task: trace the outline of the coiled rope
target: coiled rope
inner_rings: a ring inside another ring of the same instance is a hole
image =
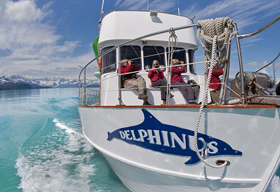
[[[211,60],[212,46],[214,36],[217,35],[217,41],[216,46],[217,59],[216,57],[217,64],[215,68],[219,69],[223,68],[226,62],[226,46],[228,43],[231,29],[233,28],[232,21],[229,17],[227,17],[223,18],[209,19],[198,21],[197,36],[197,38],[201,46],[204,48],[205,52],[205,60],[209,61]],[[205,41],[204,45],[201,39],[201,38]]]
[[[199,112],[196,123],[194,134],[194,144],[197,156],[204,164],[210,167],[215,168],[221,168],[226,166],[229,162],[228,160],[224,160],[224,163],[220,165],[213,165],[207,162],[200,153],[198,146],[198,129],[203,111],[204,107],[208,104],[208,93],[210,81],[212,74],[214,68],[218,70],[223,69],[226,63],[226,46],[232,37],[231,33],[233,28],[232,23],[233,22],[230,18],[226,17],[227,18],[222,18],[210,19],[198,21],[199,25],[197,29],[197,37],[200,44],[205,50],[205,54],[204,61],[205,61],[204,68],[204,74],[205,86],[203,98],[202,103],[200,107]],[[205,147],[205,152],[203,154],[207,155],[207,147]],[[202,41],[201,36],[205,42],[205,46]]]

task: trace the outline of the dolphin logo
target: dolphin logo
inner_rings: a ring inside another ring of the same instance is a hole
[[[108,132],[108,136],[107,140],[111,141],[115,138],[126,142],[127,143],[135,145],[151,150],[163,153],[176,155],[190,157],[190,159],[184,163],[187,165],[197,164],[200,160],[197,155],[194,149],[191,148],[190,144],[190,140],[194,135],[194,131],[187,129],[180,128],[175,126],[164,124],[158,120],[150,113],[146,109],[142,109],[144,116],[144,120],[141,124],[129,127],[118,129],[112,132],[113,133]],[[198,132],[198,148],[200,152],[207,152],[207,157],[213,156],[226,155],[237,156],[241,156],[242,152],[233,149],[230,145],[223,141]]]

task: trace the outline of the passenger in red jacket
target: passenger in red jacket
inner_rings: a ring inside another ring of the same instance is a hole
[[[179,61],[178,59],[173,59],[172,62],[172,64],[174,67],[171,68],[171,83],[172,87],[178,88],[183,96],[187,104],[192,103],[196,103],[196,101],[194,99],[194,93],[192,88],[191,85],[187,84],[183,79],[181,75],[181,74],[185,72],[185,66],[183,65],[179,66],[179,68],[178,69]],[[175,64],[176,66],[174,66]]]
[[[148,101],[147,102],[148,98],[146,87],[146,82],[144,78],[140,77],[137,78],[136,73],[138,73],[139,70],[136,64],[133,63],[133,61],[126,59],[125,59],[121,61],[121,73],[126,75],[122,75],[122,82],[125,88],[127,88],[139,91],[139,94],[138,99],[144,100],[143,105],[150,105]],[[124,74],[127,73],[129,74]]]
[[[156,60],[154,60],[152,66],[152,70],[149,71],[148,76],[150,78],[152,85],[152,87],[160,87],[161,95],[161,99],[163,102],[163,104],[166,104],[166,99],[167,83],[165,79],[164,80],[164,76],[163,69],[162,71],[159,67],[159,62]],[[170,97],[173,97],[172,93],[171,95],[170,93]]]
[[[219,77],[221,74],[222,76],[224,72],[221,68],[221,70],[215,69],[213,69],[210,81],[209,88],[211,99],[211,101],[217,104],[219,102],[219,98],[221,87],[221,82]],[[209,75],[209,70],[208,73]]]

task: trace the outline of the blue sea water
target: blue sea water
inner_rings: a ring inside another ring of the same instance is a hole
[[[90,145],[82,135],[81,125],[77,107],[78,105],[78,89],[34,89],[32,90],[22,90],[0,91],[0,192],[18,191],[35,192],[41,191],[46,192],[50,191],[54,192],[65,191],[96,191],[100,192],[117,191],[121,192],[128,191],[119,180],[109,167],[101,154]]]
[[[78,89],[41,89],[39,90],[22,90],[0,91],[0,192],[6,192],[15,191],[38,192],[81,191],[86,192],[90,191],[103,192],[127,192],[127,190],[113,172],[99,152],[95,150],[86,140],[83,136],[77,107],[78,105]],[[280,192],[280,180],[279,182],[280,168],[266,192]]]

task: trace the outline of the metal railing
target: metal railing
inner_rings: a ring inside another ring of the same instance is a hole
[[[170,30],[174,30],[175,31],[190,28],[196,27],[199,25],[197,24],[191,24],[193,25],[189,25],[177,27],[152,33],[133,39],[125,42],[119,45],[115,46],[108,50],[103,53],[100,54],[85,65],[82,69],[79,74],[79,99],[80,97],[79,104],[82,105],[96,105],[100,104],[99,101],[99,91],[95,90],[94,91],[88,88],[87,89],[86,80],[86,70],[88,66],[98,59],[98,58],[103,56],[125,45],[128,45],[133,42],[139,40],[149,37],[161,34],[170,32]],[[239,35],[238,33],[238,29],[236,24],[234,24],[234,28],[236,32],[236,39],[238,54],[239,61],[239,65],[241,77],[243,77],[243,67],[242,56],[241,52],[240,39],[251,37],[258,34],[275,23],[280,20],[280,15],[274,19],[264,26],[258,30],[254,32],[249,34]],[[246,98],[244,84],[244,78],[241,78],[241,98],[242,104],[246,104]],[[222,100],[225,101],[226,89],[225,87],[225,91],[221,91],[223,92]],[[228,77],[229,73],[229,65],[226,70],[226,74]],[[84,79],[82,83],[82,79],[81,81],[82,74],[84,75]],[[228,54],[228,55],[230,59],[230,50]],[[223,82],[223,84],[227,84],[227,82]],[[119,87],[119,92],[121,91]],[[119,62],[116,64],[119,65]],[[120,69],[120,66],[117,67]]]
[[[103,53],[100,54],[85,65],[82,69],[79,74],[79,93],[80,97],[79,101],[79,105],[84,105],[82,104],[87,103],[83,101],[87,99],[85,98],[87,94],[86,93],[86,68],[92,63],[98,59],[98,58],[103,56],[111,52],[112,51],[116,50],[116,49],[125,45],[127,45],[135,41],[143,39],[149,37],[161,34],[166,33],[170,31],[170,29],[166,29],[168,30],[163,30],[145,35],[131,40],[125,42],[119,45],[115,46],[108,50]],[[172,28],[173,31],[179,30],[196,27],[199,25],[197,24],[191,24],[193,25],[188,25]],[[84,82],[81,82],[81,76],[83,72],[84,74]],[[119,68],[120,70],[120,66],[118,66]],[[82,88],[83,90],[81,90]],[[83,93],[81,92],[83,91]]]

